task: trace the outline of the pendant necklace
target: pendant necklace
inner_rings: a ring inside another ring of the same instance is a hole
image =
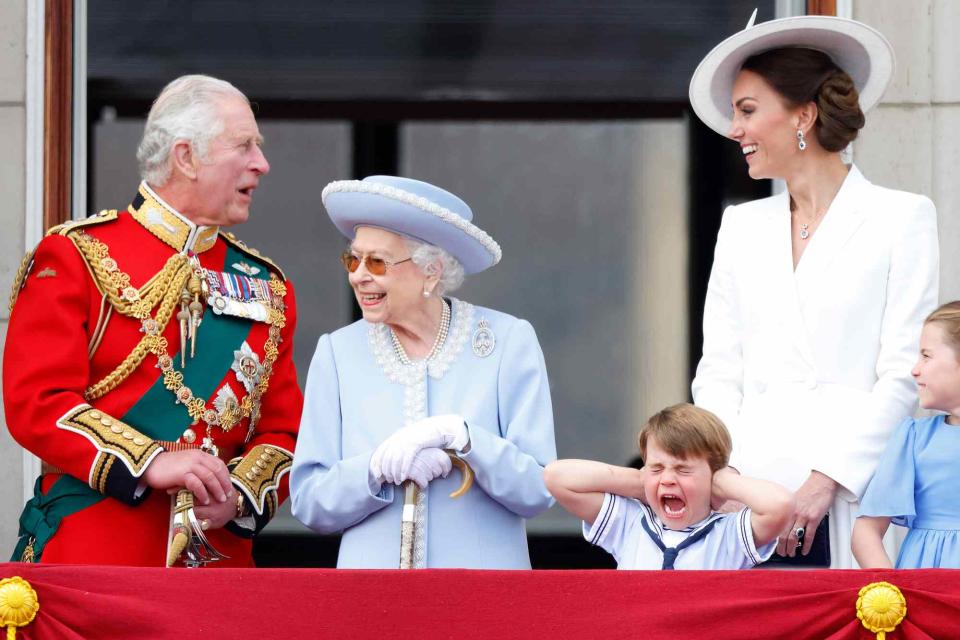
[[[811,233],[809,228],[811,223],[812,224],[819,221],[824,216],[825,212],[815,216],[810,222],[800,222],[795,209],[795,205],[791,198],[791,215],[797,218],[800,230],[799,233],[800,240],[807,240],[810,236]]]

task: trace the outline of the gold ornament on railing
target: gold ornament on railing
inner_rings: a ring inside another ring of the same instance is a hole
[[[37,594],[28,582],[17,576],[16,577],[0,580],[0,627],[7,629],[6,640],[13,640],[16,635],[16,628],[25,626],[33,621],[39,609],[39,604]]]
[[[856,604],[857,616],[865,628],[872,633],[876,633],[877,640],[885,640],[887,632],[892,632],[903,621],[907,612],[906,601],[901,591],[894,585],[887,582],[874,582],[863,587],[859,592]]]

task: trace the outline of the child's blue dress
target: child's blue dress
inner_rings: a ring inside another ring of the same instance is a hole
[[[893,523],[910,528],[896,562],[896,568],[960,568],[960,427],[947,424],[943,415],[918,419],[909,418],[900,424],[889,442],[862,500],[859,515],[891,517]]]

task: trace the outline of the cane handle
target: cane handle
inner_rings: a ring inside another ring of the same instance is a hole
[[[462,477],[462,481],[460,487],[453,492],[449,494],[449,498],[458,498],[465,494],[472,486],[474,479],[474,472],[468,463],[451,451],[444,450],[450,458],[453,466],[457,468],[461,473]]]

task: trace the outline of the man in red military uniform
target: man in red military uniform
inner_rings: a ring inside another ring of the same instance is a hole
[[[25,262],[14,290],[3,364],[3,395],[9,429],[15,440],[43,460],[44,471],[20,519],[20,538],[14,561],[164,566],[169,551],[173,494],[185,489],[193,493],[195,522],[216,551],[228,557],[215,566],[251,566],[251,540],[284,500],[303,400],[291,355],[296,313],[293,288],[275,264],[221,229],[247,220],[253,191],[270,167],[261,149],[262,140],[247,98],[229,83],[205,76],[184,76],[167,85],[152,107],[138,154],[143,181],[127,211],[109,211],[52,229]]]

